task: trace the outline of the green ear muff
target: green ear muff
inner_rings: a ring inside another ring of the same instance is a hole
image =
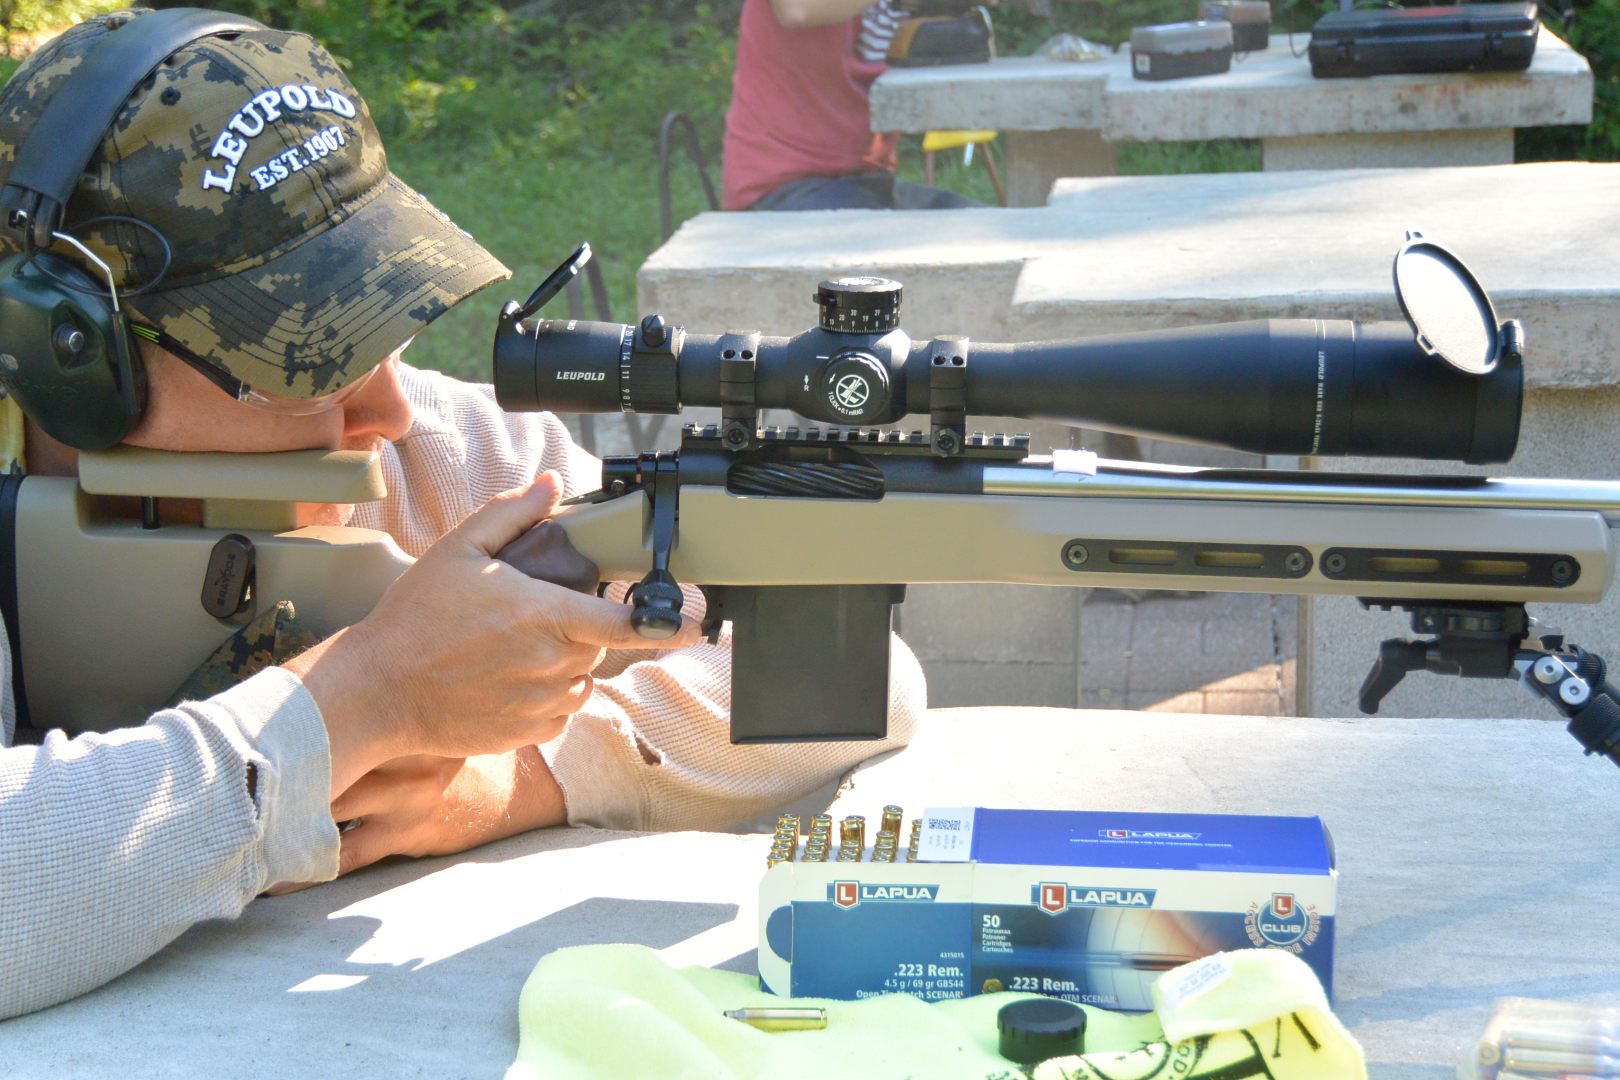
[[[31,134],[13,149],[8,169],[0,173],[0,227],[27,255],[0,259],[0,389],[16,398],[29,418],[51,436],[79,450],[103,450],[120,442],[135,426],[146,403],[145,373],[129,326],[111,293],[112,283],[100,281],[43,249],[65,241],[110,278],[111,273],[90,250],[63,230],[67,207],[83,174],[131,95],[165,59],[199,38],[265,29],[258,21],[204,9],[174,8],[108,21],[67,82],[45,102]],[[107,215],[78,221],[78,228],[103,220],[124,222],[151,231],[165,250],[163,269],[142,288],[150,288],[169,268],[168,242],[156,228],[133,218]]]
[[[50,436],[79,450],[102,450],[118,444],[134,426],[146,404],[145,372],[124,314],[114,308],[102,284],[64,259],[38,251],[29,259],[17,254],[0,262],[0,385],[17,400],[24,412]],[[79,288],[69,288],[58,282],[70,282]]]

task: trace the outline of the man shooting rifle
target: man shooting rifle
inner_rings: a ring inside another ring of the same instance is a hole
[[[90,733],[63,732],[37,699],[30,713],[24,671],[118,664],[117,655],[42,655],[26,601],[33,583],[5,575],[0,680],[0,1018],[75,996],[127,970],[201,919],[229,917],[276,883],[321,881],[389,854],[441,854],[562,821],[623,828],[726,827],[825,786],[869,755],[905,742],[922,707],[920,672],[901,646],[896,719],[886,742],[771,749],[728,746],[728,643],[696,644],[695,620],[658,644],[638,637],[624,605],[533,579],[491,557],[572,494],[598,485],[599,462],[573,444],[555,416],[504,417],[488,390],[406,367],[399,352],[435,317],[508,271],[435,208],[391,174],[370,113],[336,61],[310,38],[214,11],[127,12],[87,21],[40,48],[0,93],[0,428],[10,470],[45,480],[4,479],[4,518],[28,504],[27,485],[79,472],[81,453],[125,445],[172,452],[354,450],[382,453],[389,498],[363,507],[305,506],[300,524],[344,521],[387,530],[415,561],[365,618],[301,652],[295,617],[270,594],[257,599],[262,618],[236,635],[228,617],[217,622],[221,654],[245,681],[226,689],[216,665],[181,687],[176,707],[95,718]],[[144,522],[115,503],[89,500],[92,516],[130,536],[154,535],[198,508],[173,499],[143,506]],[[161,637],[174,628],[157,619],[118,627],[125,639]]]

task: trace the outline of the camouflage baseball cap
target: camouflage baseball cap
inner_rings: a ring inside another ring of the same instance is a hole
[[[331,56],[307,35],[270,29],[202,38],[181,48],[133,93],[89,163],[66,212],[65,227],[109,263],[124,290],[162,278],[130,303],[141,316],[195,354],[216,361],[238,379],[268,393],[304,398],[335,391],[370,369],[437,315],[510,271],[419,194],[391,174],[377,130],[362,99]],[[148,11],[128,11],[92,19],[65,32],[35,53],[0,91],[0,185],[47,102],[102,39]],[[91,221],[109,214],[140,219],[167,239],[172,258],[165,273],[163,245],[146,229],[114,221]]]

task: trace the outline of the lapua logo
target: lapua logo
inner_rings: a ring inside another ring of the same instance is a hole
[[[1157,890],[1126,887],[1102,887],[1075,885],[1063,882],[1042,882],[1032,887],[1030,902],[1046,913],[1056,915],[1072,907],[1092,907],[1151,908]]]
[[[828,899],[837,907],[847,909],[864,902],[906,902],[933,903],[937,898],[939,886],[935,884],[874,883],[844,880],[828,883]]]

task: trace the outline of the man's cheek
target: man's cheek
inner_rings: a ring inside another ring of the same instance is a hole
[[[299,503],[295,515],[296,523],[300,526],[343,526],[348,524],[355,510],[355,504]]]

